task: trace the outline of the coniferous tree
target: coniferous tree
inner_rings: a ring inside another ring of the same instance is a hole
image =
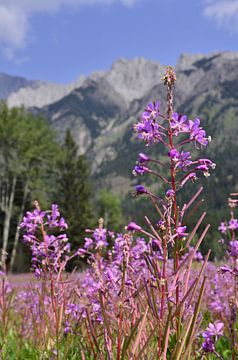
[[[61,159],[58,163],[58,184],[56,196],[56,201],[60,208],[62,214],[68,223],[69,227],[67,231],[72,249],[75,250],[83,244],[84,240],[84,230],[90,226],[92,222],[92,213],[90,200],[91,194],[91,189],[89,177],[90,176],[89,165],[84,155],[78,155],[78,148],[69,130],[67,130],[63,147],[62,155]]]
[[[41,117],[35,116],[28,112],[23,108],[15,108],[9,109],[5,103],[1,102],[0,105],[0,220],[2,227],[0,234],[0,244],[1,254],[0,261],[2,269],[6,270],[6,262],[10,265],[11,271],[14,267],[17,253],[20,234],[19,231],[19,225],[28,202],[32,203],[32,200],[38,199],[43,206],[47,201],[47,190],[59,149],[59,145],[56,143],[54,131],[49,126],[48,122]]]

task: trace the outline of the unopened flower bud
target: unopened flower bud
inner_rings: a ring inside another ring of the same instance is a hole
[[[164,81],[164,85],[170,85],[168,86],[174,85],[174,84],[176,81],[176,75],[172,66],[168,66],[166,70],[166,72],[162,80]]]
[[[140,153],[138,156],[138,163],[143,164],[145,164],[149,162],[150,161],[150,157],[143,153]]]
[[[126,227],[126,230],[131,231],[141,231],[142,229],[141,227],[134,222],[130,222]]]
[[[146,188],[142,185],[137,185],[136,188],[136,195],[138,195],[147,194],[148,192]]]

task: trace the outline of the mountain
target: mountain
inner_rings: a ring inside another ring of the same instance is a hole
[[[159,82],[158,81],[163,76],[164,67],[158,62],[146,60],[140,57],[129,61],[122,58],[118,60],[114,63],[109,71],[100,72],[96,72],[92,74],[91,78],[97,81],[100,81],[100,79],[105,79],[124,99],[128,105],[134,100],[140,98],[148,91]]]
[[[99,83],[106,80],[124,99],[127,105],[133,100],[141,97],[158,82],[158,79],[163,75],[163,67],[157,62],[149,61],[142,58],[138,58],[131,61],[121,58],[113,64],[111,69],[108,71],[100,71],[92,73],[88,78]],[[2,96],[0,91],[0,98],[7,99],[8,104],[10,107],[23,105],[26,107],[42,107],[55,102],[65,97],[72,91],[82,86],[87,79],[82,76],[74,82],[64,85],[51,83],[43,81],[27,81],[26,79],[13,77],[9,75],[5,75],[12,83],[17,86],[10,88],[8,92],[5,96]],[[0,77],[0,85],[3,89],[7,87]],[[21,86],[18,85],[19,79],[23,80]]]
[[[33,107],[42,107],[54,102],[68,95],[72,91],[83,84],[85,77],[81,76],[79,79],[74,82],[65,85],[61,84],[57,84],[44,81],[34,80],[28,80],[22,77],[9,75],[10,74],[0,73],[0,99],[6,101],[9,107],[18,106],[24,106],[28,108]]]
[[[25,78],[17,76],[12,76],[4,73],[0,73],[0,99],[6,100],[12,93],[17,92],[21,89],[26,88],[24,87],[34,88],[39,82],[26,80]]]
[[[27,83],[26,86],[21,87],[13,91],[8,95],[7,100],[8,106],[12,107],[15,106],[19,106],[23,105],[28,108],[33,107],[42,107],[57,101],[62,98],[66,96],[72,91],[83,83],[85,79],[84,77],[81,77],[76,81],[67,85],[51,83],[43,81],[37,81],[33,82],[33,85]]]
[[[67,85],[27,82],[17,86],[9,88],[8,104],[12,106],[23,103],[35,113],[44,115],[58,132],[61,142],[68,127],[79,145],[80,153],[85,153],[92,162],[93,175],[101,185],[111,187],[120,194],[131,191],[132,185],[136,180],[132,178],[131,171],[136,160],[138,152],[144,151],[144,145],[136,139],[132,129],[133,123],[137,122],[143,109],[149,101],[156,99],[166,103],[165,89],[161,79],[165,68],[158,62],[139,58],[132,60],[120,59],[113,64],[110,70],[106,71],[95,72],[87,78],[82,78],[74,83]],[[213,209],[222,208],[225,198],[230,191],[238,191],[238,168],[236,164],[236,158],[238,151],[238,120],[238,53],[224,52],[219,52],[207,55],[194,55],[184,54],[180,57],[176,66],[177,80],[175,91],[175,109],[186,114],[191,118],[199,116],[208,133],[213,139],[208,150],[204,151],[204,156],[210,156],[217,164],[217,168],[207,185],[209,200]],[[0,89],[4,88],[0,78]],[[155,149],[147,149],[153,152]],[[164,155],[159,153],[159,157]]]

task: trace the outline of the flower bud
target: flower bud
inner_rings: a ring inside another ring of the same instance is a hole
[[[131,231],[141,231],[142,229],[141,227],[134,222],[130,222],[126,227],[126,230]]]

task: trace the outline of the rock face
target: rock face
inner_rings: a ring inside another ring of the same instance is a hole
[[[160,63],[146,60],[143,58],[138,58],[129,61],[122,58],[115,62],[112,67],[108,72],[95,73],[91,76],[98,81],[101,79],[106,79],[111,86],[123,97],[127,104],[136,99],[140,98],[148,91],[159,82],[163,74],[163,66],[160,65]]]
[[[28,108],[31,107],[42,107],[57,101],[62,98],[68,95],[72,91],[76,88],[82,85],[85,79],[86,78],[82,77],[73,83],[67,85],[63,85],[38,81],[34,83],[33,87],[31,84],[20,88],[15,91],[11,92],[11,93],[7,98],[7,102],[10,107],[23,105]]]
[[[4,76],[5,83],[0,81],[1,98],[8,98],[9,106],[23,104],[31,108],[34,112],[44,114],[52,125],[58,132],[61,142],[68,127],[71,131],[82,153],[86,153],[91,160],[94,174],[99,179],[119,192],[127,192],[130,187],[130,174],[138,152],[143,150],[143,144],[135,140],[135,136],[131,130],[132,126],[139,118],[141,112],[149,100],[157,99],[165,102],[165,90],[161,80],[164,70],[160,63],[139,58],[134,60],[121,59],[115,62],[109,71],[95,72],[90,77],[66,86],[28,81],[20,78],[13,86],[14,81]],[[176,90],[176,110],[185,112],[190,117],[200,116],[209,135],[213,137],[214,141],[209,148],[209,154],[217,164],[215,180],[221,194],[229,190],[238,191],[238,168],[235,164],[235,157],[238,152],[238,53],[223,52],[206,55],[194,55],[182,54],[176,66],[177,77]],[[214,182],[209,191],[214,192]]]
[[[22,77],[14,76],[9,75],[4,73],[0,73],[0,99],[6,100],[12,93],[17,92],[21,89],[25,88],[26,87],[33,88],[39,84],[40,84],[40,82],[34,81],[29,81]]]
[[[163,72],[163,68],[158,62],[145,60],[144,58],[139,58],[132,60],[120,59],[114,63],[109,71],[103,71],[95,72],[88,78],[99,83],[106,80],[112,87],[116,91],[123,97],[126,105],[129,105],[132,100],[140,98],[155,85],[156,85],[162,76]],[[85,77],[81,77],[76,81],[67,85],[63,85],[37,81],[29,82],[25,79],[8,76],[9,80],[16,86],[9,89],[9,91],[2,97],[0,91],[0,98],[7,99],[8,104],[10,107],[23,105],[26,107],[41,107],[48,105],[57,101],[68,95],[72,91],[82,86],[87,79]],[[0,84],[3,84],[2,88],[6,88],[0,77]],[[20,83],[18,79],[21,79],[22,83]]]
[[[74,90],[65,97],[60,100],[37,111],[43,113],[49,120],[53,126],[58,131],[60,139],[63,139],[65,133],[68,128],[70,129],[79,147],[80,153],[91,152],[94,145],[95,139],[99,138],[104,133],[112,126],[112,122],[119,118],[119,114],[121,114],[126,105],[124,100],[104,78],[99,81],[87,79],[82,86]]]

